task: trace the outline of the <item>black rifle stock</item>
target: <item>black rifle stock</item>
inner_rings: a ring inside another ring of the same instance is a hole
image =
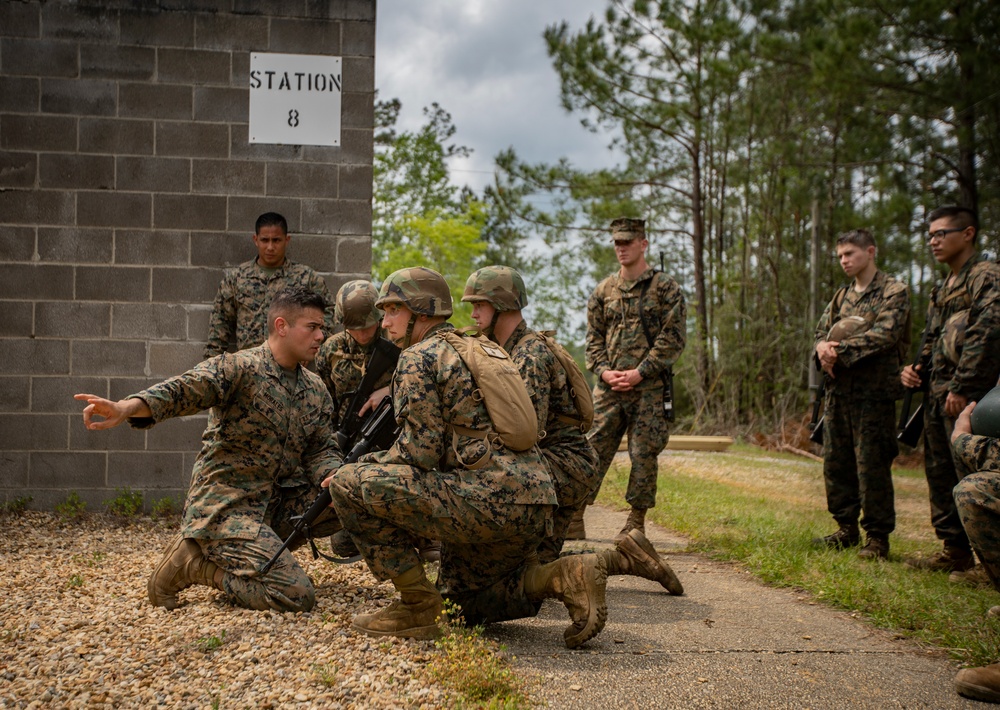
[[[371,415],[370,413],[364,417],[359,416],[358,412],[375,389],[376,382],[387,372],[394,370],[398,361],[400,350],[396,345],[383,337],[378,337],[374,344],[373,351],[366,365],[365,373],[357,389],[350,400],[339,428],[336,434],[337,441],[343,451],[350,450],[365,422]]]
[[[387,440],[391,443],[395,438],[398,431],[390,398],[386,396],[362,426],[358,441],[344,459],[344,463],[354,463],[363,455],[387,446],[383,446]],[[330,506],[332,499],[328,488],[324,488],[305,514],[292,518],[294,525],[292,531],[272,558],[258,569],[258,573],[262,575],[269,571],[285,550],[305,539],[312,543],[308,527]],[[315,560],[321,554],[313,543],[312,549]],[[323,555],[326,559],[337,560]]]
[[[902,443],[912,448],[918,445],[923,429],[923,401],[911,416],[912,399],[914,394],[924,389],[923,383],[920,388],[906,388],[903,399],[898,427],[897,439]],[[925,327],[912,365],[915,369],[921,360],[923,351],[926,345],[930,330],[931,313],[928,313],[928,321]],[[923,373],[920,378],[925,382]]]

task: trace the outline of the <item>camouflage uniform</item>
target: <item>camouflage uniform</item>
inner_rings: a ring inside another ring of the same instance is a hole
[[[333,427],[337,429],[343,419],[345,409],[364,376],[366,365],[370,358],[378,335],[366,346],[361,345],[345,331],[328,338],[321,347],[315,359],[316,369],[333,398],[334,410]],[[388,371],[376,381],[375,389],[388,386],[392,379],[392,371]]]
[[[587,500],[600,483],[597,455],[580,427],[579,417],[571,393],[566,373],[554,354],[522,320],[503,345],[520,371],[536,409],[538,420],[545,434],[539,444],[555,486],[559,505],[553,516],[553,535],[545,538],[539,547],[538,554],[540,562],[545,563],[557,559],[564,543],[567,529],[574,514]]]
[[[895,528],[894,495],[890,465],[898,452],[895,422],[895,402],[903,393],[898,373],[910,339],[910,308],[908,287],[879,270],[863,293],[858,293],[850,283],[827,306],[816,328],[816,344],[827,340],[830,329],[836,321],[853,316],[863,317],[869,326],[865,332],[841,340],[836,349],[838,357],[833,379],[825,375],[824,476],[829,511],[840,526],[855,526],[863,510],[861,526],[870,537],[887,537]]]
[[[203,443],[193,469],[192,481],[183,512],[181,535],[197,540],[206,558],[226,570],[225,591],[237,605],[255,609],[308,610],[314,605],[314,590],[311,581],[289,552],[285,551],[267,575],[258,576],[256,570],[276,552],[290,530],[288,516],[303,512],[319,493],[319,484],[342,462],[330,430],[331,400],[318,376],[298,366],[294,375],[287,374],[275,360],[267,343],[255,348],[208,359],[187,372],[135,394],[149,406],[153,417],[128,420],[134,428],[147,428],[160,421],[211,409]]]
[[[266,317],[272,299],[282,290],[294,286],[299,286],[322,295],[327,305],[324,330],[331,333],[334,325],[334,313],[333,302],[325,281],[310,267],[285,260],[282,266],[272,270],[259,267],[256,258],[225,271],[214,303],[204,355],[205,359],[224,353],[234,344],[237,351],[262,344],[268,337]]]
[[[968,550],[970,546],[954,503],[953,489],[967,470],[957,471],[950,440],[955,420],[945,414],[944,405],[948,392],[966,396],[969,401],[977,400],[994,386],[1000,373],[1000,266],[985,260],[977,253],[968,260],[950,284],[946,283],[935,290],[928,318],[931,336],[921,358],[923,372],[930,372],[930,389],[923,409],[924,417],[925,471],[928,483],[931,508],[931,520],[937,535],[947,546]],[[969,308],[968,324],[959,362],[954,365],[946,356],[941,332],[944,325],[954,314]]]
[[[414,546],[416,537],[443,541],[438,589],[461,607],[466,621],[473,624],[535,615],[540,604],[525,597],[523,580],[525,558],[542,541],[550,509],[556,502],[555,490],[537,447],[518,453],[496,443],[486,464],[475,470],[464,467],[460,461],[477,461],[488,451],[484,439],[459,435],[453,440],[454,427],[485,430],[491,425],[485,405],[473,395],[475,381],[459,355],[440,335],[453,327],[445,323],[433,326],[420,341],[402,352],[393,380],[393,405],[402,429],[395,443],[388,450],[367,455],[358,463],[341,466],[329,487],[339,516],[378,579],[394,579],[421,563]]]
[[[628,433],[628,449],[632,466],[626,500],[635,509],[649,509],[655,505],[658,454],[666,447],[669,436],[669,424],[664,416],[661,373],[674,364],[684,348],[686,335],[686,304],[679,286],[668,276],[649,267],[636,281],[625,281],[618,272],[604,279],[597,287],[588,302],[588,323],[586,341],[586,365],[597,377],[594,393],[595,420],[588,437],[599,457],[599,475],[602,480],[617,450],[623,434]],[[624,370],[637,368],[643,379],[632,391],[614,392],[600,377],[607,369]],[[650,348],[639,318],[639,299],[643,285],[649,281],[642,308],[655,344]]]
[[[1000,441],[991,437],[961,434],[955,440],[953,447],[956,460],[962,462],[964,468],[977,472],[963,478],[954,488],[954,499],[959,516],[970,541],[995,588],[1000,592]]]

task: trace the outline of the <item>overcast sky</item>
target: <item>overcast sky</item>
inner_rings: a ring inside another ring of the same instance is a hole
[[[559,80],[547,55],[542,34],[547,26],[566,19],[572,29],[580,29],[591,15],[601,18],[607,0],[379,0],[377,8],[376,85],[380,99],[400,98],[403,106],[398,128],[415,131],[424,123],[422,109],[435,101],[450,113],[457,129],[454,142],[474,149],[471,158],[452,161],[452,181],[478,189],[491,181],[495,154],[513,145],[521,159],[532,163],[551,162],[566,156],[578,167],[593,168],[614,164],[607,147],[609,137],[590,133],[580,125],[579,116],[569,114],[559,104]]]

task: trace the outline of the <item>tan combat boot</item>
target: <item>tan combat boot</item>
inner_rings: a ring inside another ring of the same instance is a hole
[[[1000,664],[993,664],[984,667],[961,669],[955,679],[956,691],[961,695],[978,700],[993,703],[1000,703]]]
[[[604,559],[609,576],[619,574],[637,576],[658,582],[672,595],[682,595],[684,592],[682,584],[672,569],[659,555],[644,534],[637,529],[632,529],[615,548],[597,553]]]
[[[392,602],[390,606],[372,614],[361,614],[354,617],[352,624],[354,629],[371,636],[392,636],[425,640],[435,639],[441,634],[438,625],[439,618],[444,621],[443,600],[439,592],[427,579],[422,565],[417,565],[392,580],[393,584],[400,593],[400,599]]]
[[[644,534],[645,532],[644,526],[645,520],[646,509],[641,509],[633,507],[629,514],[625,525],[614,539],[616,544],[622,541],[632,529],[637,529]]]
[[[148,597],[152,605],[174,610],[178,605],[177,592],[193,585],[201,585],[223,590],[222,582],[224,571],[204,557],[200,546],[195,540],[178,535],[171,543],[166,552],[154,569],[147,586]]]
[[[554,598],[564,602],[573,623],[563,631],[567,648],[576,648],[595,636],[604,628],[607,617],[605,596],[607,573],[604,560],[594,553],[581,555],[569,555],[544,565],[527,567],[524,578],[524,590],[529,599],[536,601],[548,598]]]
[[[586,540],[586,534],[584,516],[586,505],[582,508],[575,512],[567,528],[565,540]]]

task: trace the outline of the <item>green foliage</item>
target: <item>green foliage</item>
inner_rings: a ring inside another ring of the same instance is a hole
[[[175,500],[169,497],[153,500],[151,507],[151,516],[155,519],[168,518],[176,515],[178,511]]]
[[[323,685],[327,687],[334,687],[337,683],[339,669],[336,665],[332,664],[313,664],[313,671],[318,681]]]
[[[206,654],[211,653],[220,648],[225,643],[226,635],[225,629],[218,635],[204,636],[195,641],[194,645],[199,650]]]
[[[63,521],[76,521],[80,519],[84,516],[86,508],[86,502],[82,500],[76,491],[71,491],[64,502],[57,504],[54,509]]]
[[[17,497],[0,505],[0,517],[4,516],[19,517],[23,515],[27,509],[28,504],[34,499],[30,496],[24,497]]]
[[[439,652],[430,660],[426,669],[433,679],[460,695],[464,702],[471,702],[475,707],[492,708],[519,708],[528,706],[528,700],[521,680],[512,669],[508,660],[499,654],[496,644],[482,637],[482,627],[466,628],[457,606],[446,602],[445,611],[449,619],[442,623],[443,636],[434,643]]]
[[[84,583],[84,577],[80,574],[72,574],[68,582],[68,586],[75,588],[82,587]]]
[[[143,508],[143,495],[141,491],[133,491],[128,486],[121,488],[116,488],[116,496],[112,499],[104,502],[107,512],[112,515],[126,519],[134,518],[142,514]]]

